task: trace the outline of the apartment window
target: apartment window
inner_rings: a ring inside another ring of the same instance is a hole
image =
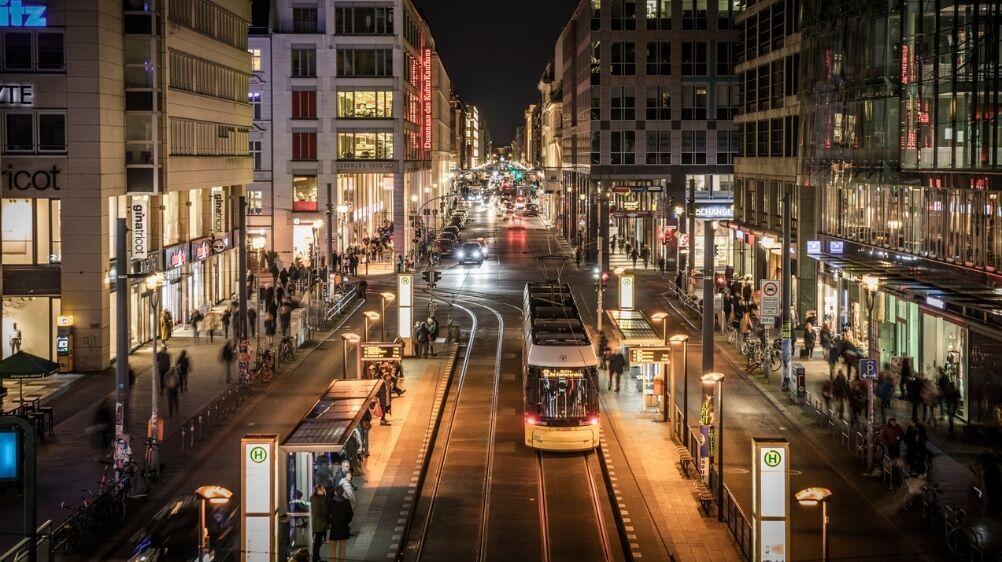
[[[319,31],[318,16],[318,9],[315,7],[293,7],[293,33],[316,33]]]
[[[682,120],[705,120],[707,117],[707,86],[703,85],[684,85],[683,90]]]
[[[611,131],[611,140],[610,163],[614,165],[631,165],[635,164],[635,131]]]
[[[228,67],[179,51],[171,50],[170,55],[170,87],[209,96],[235,101],[243,101],[247,99],[249,79],[249,75],[240,72]]]
[[[611,0],[611,10],[610,19],[611,29],[615,31],[620,30],[632,31],[636,29],[636,4],[635,0]]]
[[[338,158],[342,160],[388,160],[393,158],[393,141],[394,133],[390,132],[338,132],[337,137]]]
[[[682,68],[684,76],[703,76],[707,75],[707,44],[704,42],[683,42]]]
[[[593,88],[592,93],[590,109],[590,119],[594,121],[601,120],[601,95],[598,88]]]
[[[700,130],[696,131],[688,130],[682,130],[682,164],[706,164],[706,131]]]
[[[39,31],[36,36],[37,48],[37,69],[45,71],[55,71],[64,69],[64,36],[62,32]]]
[[[769,94],[770,90],[770,68],[769,64],[763,64],[757,68],[757,88],[758,108],[761,110],[765,110],[770,108],[769,102],[770,98]]]
[[[707,30],[707,4],[708,0],[680,0],[682,5],[683,30]]]
[[[310,48],[293,48],[291,52],[292,60],[292,77],[316,77],[316,48],[308,47]]]
[[[780,118],[770,120],[770,148],[769,155],[775,157],[781,157],[783,154],[783,120]]]
[[[756,144],[758,156],[763,157],[768,156],[769,152],[769,121],[759,121],[757,124],[757,140]]]
[[[646,75],[671,75],[671,43],[666,41],[657,41],[655,42],[648,42],[646,46]]]
[[[212,122],[178,118],[170,118],[170,155],[177,156],[249,156],[249,130],[245,128]],[[143,148],[127,151],[125,163],[152,163],[147,144],[141,144],[152,139],[151,123],[148,117],[138,116],[136,123],[131,123],[127,116],[127,141],[138,141]]]
[[[633,87],[611,87],[611,111],[610,118],[613,120],[636,120],[635,105],[635,96]]]
[[[28,71],[32,70],[32,33],[28,32],[8,32],[4,34],[4,70],[11,71],[23,70]]]
[[[734,163],[734,157],[740,152],[740,131],[734,130],[717,130],[717,147],[716,156],[717,164],[727,164],[729,165]]]
[[[718,41],[716,44],[716,76],[726,76],[734,74],[736,43],[727,41]]]
[[[262,155],[262,141],[249,141],[249,151],[253,161],[253,170],[263,170]]]
[[[252,71],[256,72],[262,70],[262,53],[261,49],[248,49],[248,51],[251,55]]]
[[[337,71],[339,77],[385,77],[392,76],[392,49],[348,49],[338,48],[337,53]]]
[[[600,164],[601,150],[601,133],[597,130],[593,130],[591,133],[591,143],[590,161],[592,165],[596,165]]]
[[[779,59],[771,63],[771,82],[770,86],[771,92],[770,96],[772,108],[781,108],[784,104],[784,59]]]
[[[240,18],[224,8],[208,0],[170,0],[168,12],[170,21],[189,27],[203,34],[240,49],[247,49],[247,31],[249,22]],[[126,4],[136,8],[128,8],[137,10],[151,3],[147,2],[130,1]]]
[[[263,190],[248,189],[246,193],[247,211],[247,215],[263,215]]]
[[[337,96],[337,117],[345,119],[381,119],[393,117],[393,92],[389,91],[338,91]]]
[[[40,112],[38,114],[38,148],[39,152],[65,152],[66,148],[66,117],[64,113]]]
[[[344,35],[384,35],[393,33],[393,7],[335,7],[335,19],[336,33]]]
[[[292,210],[295,212],[316,212],[318,209],[318,184],[316,176],[293,176],[293,195]]]
[[[317,92],[314,90],[293,90],[292,95],[292,119],[317,119]]]
[[[293,154],[292,159],[295,161],[315,161],[317,158],[316,146],[317,148],[317,135],[316,131],[295,131],[292,133],[293,149]]]
[[[33,117],[33,113],[7,113],[5,116],[5,152],[32,152],[34,149],[34,138]]]
[[[262,120],[262,113],[261,92],[250,92],[248,95],[248,102],[251,104],[253,112],[253,120]]]
[[[403,33],[405,40],[415,47],[419,46],[421,34],[419,27],[415,22],[415,18],[409,10],[405,9],[404,12],[404,26]]]
[[[591,70],[591,85],[600,85],[601,67],[601,63],[600,50],[601,46],[599,41],[596,41],[591,44],[590,72]]]
[[[669,86],[647,86],[646,109],[646,120],[671,120],[671,99]]]
[[[646,0],[646,21],[648,30],[671,30],[671,0]]]
[[[784,156],[789,157],[798,157],[799,119],[799,116],[788,116],[784,118],[785,122],[784,129],[785,129],[784,142]]]
[[[648,130],[646,134],[647,138],[646,157],[646,164],[651,165],[667,165],[671,164],[671,130],[654,131]]]
[[[591,18],[591,29],[596,31],[600,29],[601,19],[601,0],[591,0],[592,17]]]
[[[636,71],[635,58],[635,44],[631,42],[615,42],[611,44],[612,49],[611,58],[611,75],[635,75]]]
[[[740,104],[739,97],[739,93],[740,87],[736,84],[718,84],[716,88],[716,119],[721,120],[731,120],[737,113],[738,108]]]

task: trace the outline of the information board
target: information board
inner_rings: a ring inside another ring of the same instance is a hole
[[[385,361],[398,362],[402,360],[402,345],[395,343],[360,343],[361,359],[364,362],[370,362],[374,361],[379,362]]]
[[[0,429],[0,481],[11,481],[19,479],[21,462],[20,455],[20,433],[16,429],[10,428]]]
[[[634,365],[647,364],[666,364],[670,363],[671,351],[670,347],[649,347],[631,346],[629,349],[629,362]]]

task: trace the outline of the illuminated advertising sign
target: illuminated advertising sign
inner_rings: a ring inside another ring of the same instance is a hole
[[[422,127],[423,147],[426,151],[430,151],[432,147],[432,49],[426,46],[423,51],[422,69],[421,102],[423,111],[422,120]]]
[[[790,445],[785,439],[771,439],[754,437],[752,441],[753,497],[752,510],[753,520],[754,562],[785,562],[790,559],[789,552],[789,464]]]
[[[0,106],[32,106],[34,97],[32,84],[0,84]]]
[[[21,455],[20,434],[16,429],[6,429],[0,430],[0,481],[11,481],[16,480],[20,477]]]
[[[187,263],[188,263],[189,253],[189,248],[187,243],[171,246],[164,249],[164,259],[165,269],[172,269],[180,267]]]
[[[191,242],[191,255],[192,261],[203,261],[212,254],[213,244],[213,240],[210,238],[202,238]]]
[[[634,308],[634,275],[621,275],[620,278],[619,289],[620,309],[628,310]]]
[[[0,27],[46,27],[47,23],[46,6],[30,4],[26,5],[20,0],[0,0]]]
[[[138,260],[144,260],[148,257],[149,243],[148,218],[148,208],[149,202],[147,196],[134,196],[131,207],[132,213],[132,258]]]
[[[278,442],[277,435],[266,434],[252,435],[242,437],[241,444],[241,544],[244,555],[240,560],[248,562],[270,562],[275,559],[273,555],[277,541],[277,529],[275,513],[278,502],[277,492]]]

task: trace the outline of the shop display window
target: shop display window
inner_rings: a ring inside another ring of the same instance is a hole
[[[32,243],[33,245],[32,203],[31,199],[4,199],[2,203],[2,215],[0,219],[2,226],[2,264],[32,264],[33,260]]]
[[[314,176],[294,176],[293,181],[293,211],[302,212],[315,212],[318,208],[318,189],[317,178]]]
[[[338,118],[351,119],[380,119],[393,117],[393,92],[389,91],[340,91],[337,95]]]
[[[393,158],[393,132],[339,132],[337,136],[338,150],[338,158],[344,160],[387,160]]]
[[[48,359],[52,358],[52,342],[53,320],[50,309],[51,297],[4,297],[2,308],[2,341],[3,357],[7,357],[19,351],[24,351]]]
[[[164,246],[175,244],[180,241],[180,230],[179,201],[178,192],[169,192],[161,195],[161,204],[163,208],[162,215],[162,229],[163,237],[162,241]]]
[[[935,315],[922,314],[923,343],[922,350],[921,374],[927,378],[937,382],[941,374],[947,375],[961,393],[961,411],[957,414],[962,418],[967,417],[963,412],[967,394],[967,329]]]

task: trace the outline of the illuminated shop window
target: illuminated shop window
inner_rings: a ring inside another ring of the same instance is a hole
[[[318,194],[317,176],[294,176],[293,181],[293,211],[302,212],[316,212],[318,208],[317,198]]]

